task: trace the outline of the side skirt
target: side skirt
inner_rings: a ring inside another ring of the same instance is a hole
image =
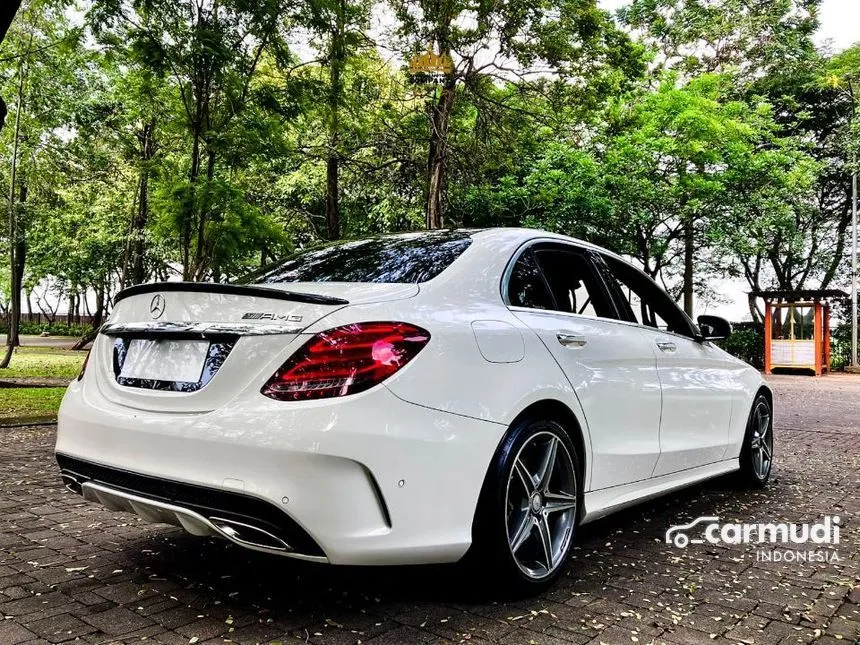
[[[614,512],[714,477],[740,469],[737,458],[735,458],[653,478],[585,493],[584,498],[584,514],[581,521],[582,524],[604,517]]]

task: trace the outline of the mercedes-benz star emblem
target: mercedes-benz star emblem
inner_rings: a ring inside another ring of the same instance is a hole
[[[164,312],[165,308],[165,301],[164,297],[160,294],[156,294],[151,300],[149,308],[152,318],[155,319],[161,317]]]

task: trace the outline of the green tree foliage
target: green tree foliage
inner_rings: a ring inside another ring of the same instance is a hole
[[[636,258],[650,275],[663,280],[669,290],[678,293],[686,284],[706,292],[706,277],[725,272],[726,248],[738,249],[754,227],[770,232],[808,198],[819,168],[798,139],[781,136],[770,105],[763,101],[751,103],[731,98],[731,79],[721,75],[702,75],[680,88],[673,77],[666,78],[655,91],[636,90],[609,103],[601,127],[586,145],[551,142],[533,147],[537,151],[522,171],[502,177],[494,186],[485,186],[469,193],[471,212],[484,214],[485,219],[545,228],[585,238]],[[701,276],[684,275],[687,241],[691,241]]]
[[[20,315],[20,296],[24,284],[29,232],[48,216],[57,201],[57,176],[60,169],[65,141],[61,128],[70,122],[74,107],[71,99],[83,89],[78,69],[87,63],[80,53],[79,40],[82,33],[70,25],[62,3],[49,0],[30,0],[22,4],[18,17],[8,31],[4,45],[9,54],[4,60],[7,73],[3,75],[1,93],[13,101],[10,112],[12,126],[3,130],[0,140],[8,163],[9,181],[6,206],[8,222],[6,242],[9,272],[10,332],[7,339],[7,352],[0,365],[8,365],[12,348],[18,343],[17,326]]]
[[[368,0],[310,0],[300,5],[298,23],[306,26],[313,36],[313,42],[319,54],[318,62],[325,71],[325,80],[321,85],[322,120],[325,125],[325,149],[326,181],[325,200],[327,236],[331,239],[340,238],[340,180],[339,173],[342,160],[354,151],[356,141],[348,134],[358,128],[344,127],[343,119],[348,92],[347,68],[360,53],[368,52],[371,42],[366,34],[369,27],[371,4]]]
[[[794,61],[803,60],[815,52],[811,38],[818,25],[816,17],[822,0],[634,0],[620,11],[621,21],[642,34],[642,38],[659,53],[658,63],[662,66],[680,70],[687,74],[724,71],[733,67],[750,78],[764,72],[770,72]]]
[[[679,284],[688,313],[693,313],[692,300],[694,290],[706,291],[706,281],[726,260],[720,255],[729,240],[745,240],[737,235],[740,224],[752,224],[766,228],[808,197],[817,169],[799,140],[779,136],[771,105],[763,101],[732,100],[730,78],[703,74],[680,89],[671,78],[653,92],[616,112],[619,131],[607,145],[608,176],[614,180],[610,190],[613,202],[621,206],[615,229],[634,245],[630,251],[652,275],[662,277],[668,286]]]
[[[744,89],[745,95],[763,97],[772,105],[780,136],[804,142],[808,156],[815,160],[818,170],[808,191],[799,193],[804,199],[785,202],[779,193],[774,194],[771,202],[758,205],[758,217],[736,231],[744,233],[728,239],[727,253],[733,255],[741,272],[753,291],[772,285],[783,289],[829,287],[844,278],[846,243],[846,232],[850,225],[849,135],[851,127],[852,107],[849,93],[832,85],[832,62],[819,54],[759,77]],[[750,308],[754,320],[761,318],[751,299]],[[797,179],[793,186],[802,186],[805,179]]]
[[[232,269],[237,258],[257,247],[255,235],[247,235],[243,229],[270,229],[274,228],[244,198],[229,178],[244,163],[236,149],[237,140],[251,125],[246,118],[248,106],[253,102],[253,79],[261,58],[268,48],[277,48],[278,29],[286,4],[281,0],[256,1],[240,0],[139,0],[130,4],[120,1],[94,4],[92,16],[97,33],[129,43],[145,68],[168,77],[179,96],[183,110],[182,126],[189,145],[186,176],[163,187],[158,200],[165,214],[179,230],[178,241],[184,279],[220,278]]]
[[[860,42],[842,52],[824,63],[826,74],[824,80],[832,95],[836,96],[843,107],[843,112],[847,127],[842,128],[842,145],[844,150],[848,152],[848,159],[851,171],[860,172],[860,121],[857,117],[860,110]]]
[[[694,292],[706,296],[714,278],[743,276],[751,288],[836,286],[844,282],[850,161],[859,139],[856,119],[857,47],[835,56],[816,52],[810,43],[818,1],[637,0],[621,14],[621,27],[590,0],[520,0],[499,4],[460,0],[372,3],[368,0],[103,0],[70,7],[69,0],[26,0],[0,52],[0,93],[9,103],[9,119],[0,136],[0,165],[6,178],[16,168],[11,204],[4,187],[5,226],[0,241],[12,261],[0,276],[2,309],[9,310],[21,287],[26,305],[54,316],[58,308],[103,319],[118,288],[155,279],[229,280],[318,240],[433,226],[534,226],[575,235],[634,258],[692,310]],[[429,47],[453,60],[453,67],[433,84],[414,83],[404,63]]]
[[[730,73],[734,78],[735,91],[751,102],[756,102],[750,87],[784,73],[786,69],[802,68],[817,56],[811,37],[818,25],[817,16],[820,0],[778,0],[771,2],[747,2],[743,0],[635,0],[619,12],[622,22],[636,31],[655,53],[655,69],[671,69],[679,71],[681,79],[688,79],[703,73]],[[684,234],[684,268],[683,289],[685,309],[691,314],[693,307],[693,293],[696,287],[693,277],[693,260],[696,247],[696,225],[689,219]],[[748,281],[758,281],[761,262],[757,253],[752,265],[745,261],[741,261]],[[732,252],[740,253],[740,249],[730,248]],[[776,103],[779,97],[769,96]],[[776,235],[778,241],[787,239]]]
[[[451,139],[457,136],[459,123],[483,119],[485,128],[492,123],[492,113],[511,107],[506,99],[517,103],[520,94],[539,94],[545,91],[566,93],[569,101],[590,102],[600,90],[617,89],[628,76],[634,76],[642,71],[641,49],[629,40],[594,3],[571,0],[515,0],[504,3],[472,2],[468,0],[391,1],[398,22],[401,49],[408,58],[419,55],[425,48],[452,62],[438,86],[434,85],[426,94],[427,134],[426,173],[426,221],[428,229],[443,227],[448,173],[462,159],[452,156]],[[472,114],[458,118],[456,107],[459,98],[469,101]],[[516,80],[516,93],[497,93],[494,82],[507,83]],[[547,82],[547,75],[552,75],[557,81]]]

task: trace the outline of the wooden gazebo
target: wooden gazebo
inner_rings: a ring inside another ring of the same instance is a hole
[[[771,290],[755,291],[750,295],[763,298],[765,305],[764,330],[764,358],[765,374],[771,374],[774,368],[799,369],[810,370],[817,376],[830,371],[830,299],[848,297],[842,290],[828,289],[824,290]]]

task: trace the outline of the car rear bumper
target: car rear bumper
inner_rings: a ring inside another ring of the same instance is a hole
[[[177,482],[96,464],[58,453],[56,457],[67,488],[88,500],[99,503],[110,510],[132,512],[150,522],[171,524],[183,528],[193,535],[222,537],[240,545],[257,550],[317,561],[326,561],[324,553],[317,543],[284,512],[273,504],[244,494]]]
[[[412,564],[456,561],[464,555],[471,542],[472,519],[487,467],[506,428],[499,424],[460,416],[404,402],[384,387],[330,401],[287,403],[274,401],[255,393],[240,395],[223,408],[209,413],[160,413],[121,406],[106,399],[85,380],[71,384],[60,409],[56,452],[70,488],[79,487],[86,497],[116,510],[130,510],[149,520],[178,524],[193,533],[221,536],[252,548],[338,564]],[[270,543],[256,528],[278,539]]]

